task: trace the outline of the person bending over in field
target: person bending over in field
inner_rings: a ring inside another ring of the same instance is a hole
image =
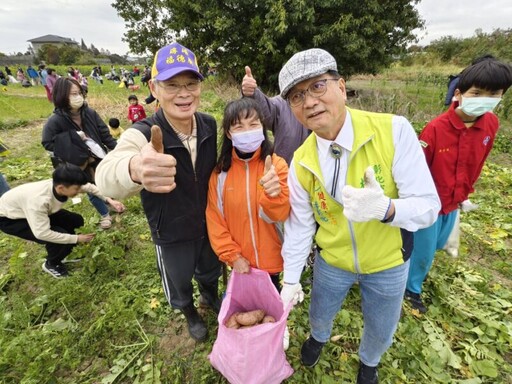
[[[18,186],[8,191],[0,197],[0,230],[7,234],[45,245],[47,252],[46,260],[42,265],[43,270],[56,278],[67,277],[68,273],[63,261],[77,244],[93,241],[95,234],[75,234],[75,230],[84,224],[83,216],[62,208],[67,201],[81,192],[90,193],[107,202],[112,199],[103,197],[95,185],[88,183],[87,174],[77,166],[70,164],[64,164],[57,167],[53,172],[52,179],[29,183]]]

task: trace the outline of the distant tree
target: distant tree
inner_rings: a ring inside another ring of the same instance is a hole
[[[108,57],[113,64],[126,64],[127,62],[126,58],[123,57],[117,54],[111,54],[113,55],[109,55]]]
[[[100,51],[92,44],[91,43],[90,50],[94,55],[99,55],[100,53]]]
[[[84,51],[88,51],[88,48],[83,39],[82,37],[81,42],[80,49]]]
[[[444,62],[449,62],[464,66],[469,64],[476,57],[486,54],[491,54],[503,60],[512,61],[512,29],[497,29],[490,33],[483,33],[481,29],[477,29],[474,36],[467,38],[455,38],[451,36],[446,36],[432,42],[427,49],[428,52],[437,56]]]
[[[248,0],[213,2],[209,0],[167,0],[147,1],[115,0],[112,5],[125,21],[126,29],[123,40],[128,43],[131,51],[137,54],[153,53],[160,47],[176,39],[194,51],[203,63],[209,62],[218,63],[217,68],[221,73],[242,75],[244,65],[252,65],[253,71],[261,83],[273,86],[277,85],[277,75],[284,62],[298,51],[314,47],[325,48],[338,59],[340,73],[346,76],[356,73],[374,73],[391,62],[395,55],[405,50],[407,44],[415,40],[413,30],[424,26],[415,7],[419,0],[319,0],[308,2],[301,0]]]
[[[37,56],[38,60],[46,62],[48,64],[55,65],[59,64],[60,58],[59,48],[56,46],[52,44],[44,44],[38,51]]]
[[[81,55],[80,49],[74,46],[66,45],[62,45],[64,46],[59,47],[58,51],[59,51],[60,60],[59,64],[64,65],[71,65],[77,62]]]

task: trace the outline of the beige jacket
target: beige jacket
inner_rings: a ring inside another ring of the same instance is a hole
[[[58,201],[53,192],[53,181],[50,179],[41,181],[24,184],[7,191],[0,199],[0,217],[5,217],[11,219],[26,219],[35,237],[40,240],[52,243],[65,244],[77,244],[78,236],[76,235],[61,233],[51,230],[49,215],[61,210],[65,202]],[[94,185],[89,183],[81,187],[80,192],[93,194],[105,201],[107,199],[100,194],[99,189]]]

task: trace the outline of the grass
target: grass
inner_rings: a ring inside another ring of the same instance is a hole
[[[95,241],[75,247],[72,256],[83,260],[71,265],[72,278],[56,281],[40,271],[45,255],[44,247],[0,234],[0,383],[223,383],[227,382],[208,364],[207,357],[215,340],[217,319],[212,312],[203,312],[211,333],[206,343],[196,344],[188,337],[184,317],[166,304],[156,269],[153,245],[138,196],[126,200],[127,213],[115,216],[112,230],[104,231],[97,228],[99,218],[84,196],[81,203],[68,208],[82,214],[87,220],[82,232],[97,232]],[[425,287],[429,311],[423,316],[406,306],[392,346],[383,358],[379,372],[382,383],[508,383],[512,381],[512,268],[510,260],[511,236],[511,157],[509,141],[512,123],[503,115],[499,139],[477,185],[473,200],[481,205],[479,210],[462,215],[462,235],[461,256],[455,260],[439,252]],[[52,169],[48,156],[40,144],[41,128],[52,109],[42,87],[25,89],[12,84],[0,96],[3,113],[0,117],[0,137],[11,149],[11,154],[0,165],[11,186],[50,177]],[[318,365],[313,369],[305,369],[299,362],[300,348],[309,331],[307,314],[310,286],[305,285],[306,301],[291,312],[289,319],[291,342],[286,356],[296,372],[286,383],[320,383],[353,382],[357,371],[357,351],[362,325],[359,291],[353,289],[335,320],[331,342],[326,345]],[[421,68],[395,68],[378,77],[353,77],[347,86],[358,91],[359,97],[348,101],[351,107],[403,114],[409,118],[417,130],[444,109],[442,104],[446,84],[442,82],[443,68],[432,70],[431,76]],[[102,85],[90,82],[89,103],[103,118],[118,117],[126,128],[127,97],[132,92],[107,81]],[[201,109],[214,115],[220,124],[223,107],[228,100],[239,97],[239,90],[232,85],[208,80],[204,86]],[[135,92],[141,101],[147,94],[146,88]]]

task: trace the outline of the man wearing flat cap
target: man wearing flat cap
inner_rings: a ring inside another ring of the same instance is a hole
[[[121,198],[140,193],[143,208],[146,215],[156,249],[157,265],[161,276],[164,293],[171,306],[182,311],[187,321],[189,333],[194,340],[203,341],[207,336],[207,327],[194,306],[192,278],[196,280],[200,291],[199,304],[211,307],[217,314],[221,308],[218,293],[218,279],[221,273],[221,265],[208,240],[205,215],[209,177],[216,163],[217,133],[216,121],[212,116],[198,112],[202,79],[194,53],[177,42],[159,49],[155,56],[152,71],[152,78],[149,82],[151,93],[160,103],[160,108],[154,115],[136,123],[123,133],[114,151],[109,152],[96,170],[96,181],[99,188]]]
[[[339,76],[335,58],[323,49],[310,49],[296,54],[284,65],[279,75],[281,96],[286,99],[298,121],[313,132],[296,152],[290,165],[288,181],[290,191],[291,213],[285,224],[285,237],[282,253],[284,260],[284,285],[281,295],[285,305],[290,302],[295,303],[301,295],[300,276],[314,239],[318,247],[314,266],[309,317],[311,329],[310,337],[302,344],[301,359],[305,366],[312,367],[318,363],[323,346],[330,338],[334,319],[351,287],[358,282],[360,288],[364,327],[359,350],[360,363],[357,384],[378,383],[377,366],[384,352],[389,348],[399,320],[413,242],[412,232],[430,225],[435,221],[440,205],[436,190],[415,132],[409,122],[401,116],[357,110],[346,107],[346,94],[345,81]]]

